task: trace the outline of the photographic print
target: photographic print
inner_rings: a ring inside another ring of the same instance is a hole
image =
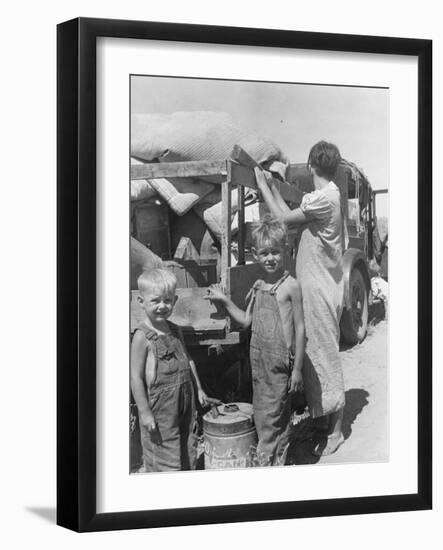
[[[57,98],[57,293],[57,524],[79,531],[89,531],[300,518],[429,509],[432,505],[432,215],[432,42],[428,40],[151,22],[78,18],[58,25]]]
[[[130,339],[129,467],[131,475],[169,471],[380,462],[389,461],[388,345],[389,89],[378,87],[166,77],[139,74],[130,76],[130,187]]]

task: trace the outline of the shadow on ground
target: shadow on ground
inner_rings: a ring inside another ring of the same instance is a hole
[[[343,421],[343,425],[342,429],[345,440],[349,438],[352,432],[352,425],[357,417],[368,403],[369,394],[366,390],[360,389],[349,389],[345,394],[346,403],[344,411]]]
[[[386,319],[386,306],[384,302],[380,300],[375,300],[369,305],[368,317],[368,321],[370,325],[376,325],[380,322]]]
[[[56,522],[56,508],[42,507],[27,507],[26,510],[31,513],[42,518],[47,521],[53,524],[57,523]]]
[[[313,455],[311,450],[317,441],[312,430],[309,419],[294,428],[292,440],[288,451],[286,465],[297,465],[316,464],[320,459],[320,457]],[[368,403],[369,394],[366,390],[355,388],[346,391],[345,396],[346,402],[344,410],[343,423],[342,429],[345,441],[352,435],[352,426],[358,416]]]

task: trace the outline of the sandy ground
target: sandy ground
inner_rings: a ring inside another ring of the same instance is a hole
[[[370,325],[366,339],[360,344],[341,351],[341,356],[344,374],[346,397],[343,426],[344,443],[334,454],[326,457],[315,456],[310,452],[314,444],[309,419],[303,420],[294,428],[286,464],[295,465],[322,463],[347,463],[380,462],[388,460],[388,363],[387,359],[388,325],[383,314]],[[132,458],[131,471],[137,471],[140,465],[141,450],[139,438],[131,437],[131,454]],[[203,468],[203,446],[200,451],[199,468]],[[136,420],[136,413],[131,417]]]
[[[388,364],[387,356],[388,326],[387,321],[383,320],[369,327],[368,335],[362,343],[349,349],[342,350],[341,355],[344,373],[346,396],[346,404],[344,413],[343,430],[345,442],[333,455],[319,458],[312,455],[310,451],[313,444],[312,439],[305,439],[309,436],[308,427],[304,428],[300,425],[300,433],[293,442],[288,452],[288,463],[293,464],[338,463],[381,461],[388,461]]]

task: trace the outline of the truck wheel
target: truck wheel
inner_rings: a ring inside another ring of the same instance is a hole
[[[359,268],[354,267],[350,275],[349,294],[349,302],[351,305],[351,309],[344,309],[341,319],[340,327],[343,340],[348,344],[353,345],[363,341],[367,333],[368,321],[368,289],[364,278]]]

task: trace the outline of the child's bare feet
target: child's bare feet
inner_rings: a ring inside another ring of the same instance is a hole
[[[332,434],[328,435],[325,439],[323,439],[313,448],[312,453],[317,456],[325,456],[333,454],[344,442],[344,435],[340,432],[336,434]]]

